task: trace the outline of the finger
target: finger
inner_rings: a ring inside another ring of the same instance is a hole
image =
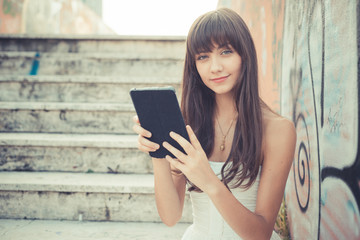
[[[175,167],[176,166],[170,165],[171,171],[174,171],[179,172],[180,170]]]
[[[194,150],[194,148],[191,144],[190,142],[189,142],[184,138],[180,135],[174,132],[170,132],[170,136],[177,142],[179,143],[179,144],[184,150],[188,155]]]
[[[187,125],[186,127],[189,137],[191,143],[193,147],[197,150],[201,150],[203,149],[195,134],[190,125]]]
[[[183,165],[184,167],[183,163],[182,163],[179,161],[173,158],[168,155],[166,155],[165,158],[169,163],[177,169],[181,171],[182,173],[183,171]]]
[[[140,124],[140,123],[139,119],[137,115],[136,114],[133,118],[133,121],[136,123]]]
[[[145,137],[150,138],[152,136],[151,132],[148,131],[143,128],[139,125],[134,125],[133,127],[133,131],[138,134]]]
[[[156,150],[160,148],[160,145],[149,140],[145,138],[140,135],[139,135],[138,139],[138,143],[143,146],[151,149],[156,151]]]
[[[154,152],[158,149],[151,148],[140,144],[139,143],[138,148],[139,150],[145,153]]]
[[[187,157],[187,155],[186,155],[182,152],[168,143],[169,142],[163,142],[163,144],[164,148],[165,148],[170,152],[178,159],[182,162],[186,161]]]

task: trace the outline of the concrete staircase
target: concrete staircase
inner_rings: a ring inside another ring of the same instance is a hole
[[[58,225],[71,227],[60,230],[52,227],[52,232],[70,232],[69,228],[84,230],[88,228],[96,227],[109,230],[107,223],[117,229],[114,239],[172,239],[179,239],[184,229],[191,220],[191,215],[188,196],[181,224],[177,225],[172,233],[163,229],[155,206],[151,160],[149,156],[138,151],[136,147],[136,137],[132,131],[132,118],[135,114],[128,91],[134,87],[159,86],[171,85],[179,90],[182,71],[184,54],[184,37],[125,37],[31,36],[1,35],[0,40],[0,219],[0,239],[12,239],[23,227],[15,227],[26,225],[30,222],[44,231],[49,224],[54,227],[53,221],[63,221]],[[160,231],[155,237],[145,230],[142,236],[137,230],[129,231],[138,228]],[[76,221],[83,221],[80,227]],[[101,223],[87,221],[106,221]],[[45,239],[52,239],[49,234]],[[125,231],[123,236],[121,229]]]

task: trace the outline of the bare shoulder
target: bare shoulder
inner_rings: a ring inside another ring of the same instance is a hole
[[[264,132],[264,139],[265,141],[270,140],[291,140],[296,138],[296,132],[295,127],[293,122],[286,118],[274,113],[269,112],[263,115]]]
[[[277,157],[283,158],[279,155],[285,156],[289,156],[293,154],[295,149],[296,139],[296,132],[295,127],[293,122],[288,119],[276,114],[272,113],[268,113],[264,115],[263,119],[264,125],[263,137],[265,160],[267,155],[278,155]]]
[[[267,139],[276,140],[274,139],[280,140],[286,138],[284,139],[290,140],[296,136],[295,126],[294,126],[293,122],[285,118],[281,117],[278,117],[273,119],[269,119],[266,124],[264,130],[264,137]]]

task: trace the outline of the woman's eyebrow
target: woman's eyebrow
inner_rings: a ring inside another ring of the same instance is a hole
[[[220,45],[218,45],[218,47],[216,49],[219,50],[225,48],[232,48],[232,46],[228,43],[224,43]],[[209,53],[213,51],[215,49],[214,46],[211,50],[201,49],[203,50],[198,51],[198,53],[196,55]]]
[[[205,54],[210,52],[212,51],[205,50],[201,50],[200,52],[199,50],[197,54],[196,52],[196,55],[203,54]]]
[[[225,43],[220,45],[219,44],[218,49],[227,48],[231,48],[231,45],[229,43]]]

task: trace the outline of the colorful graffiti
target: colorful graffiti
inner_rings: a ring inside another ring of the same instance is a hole
[[[312,1],[286,2],[283,47],[281,102],[282,113],[294,121],[297,131],[297,146],[294,162],[289,177],[286,189],[286,200],[292,239],[360,239],[360,217],[359,213],[360,201],[360,160],[358,151],[359,147],[359,125],[358,46],[357,37],[358,31],[358,7],[356,1],[332,1]]]

